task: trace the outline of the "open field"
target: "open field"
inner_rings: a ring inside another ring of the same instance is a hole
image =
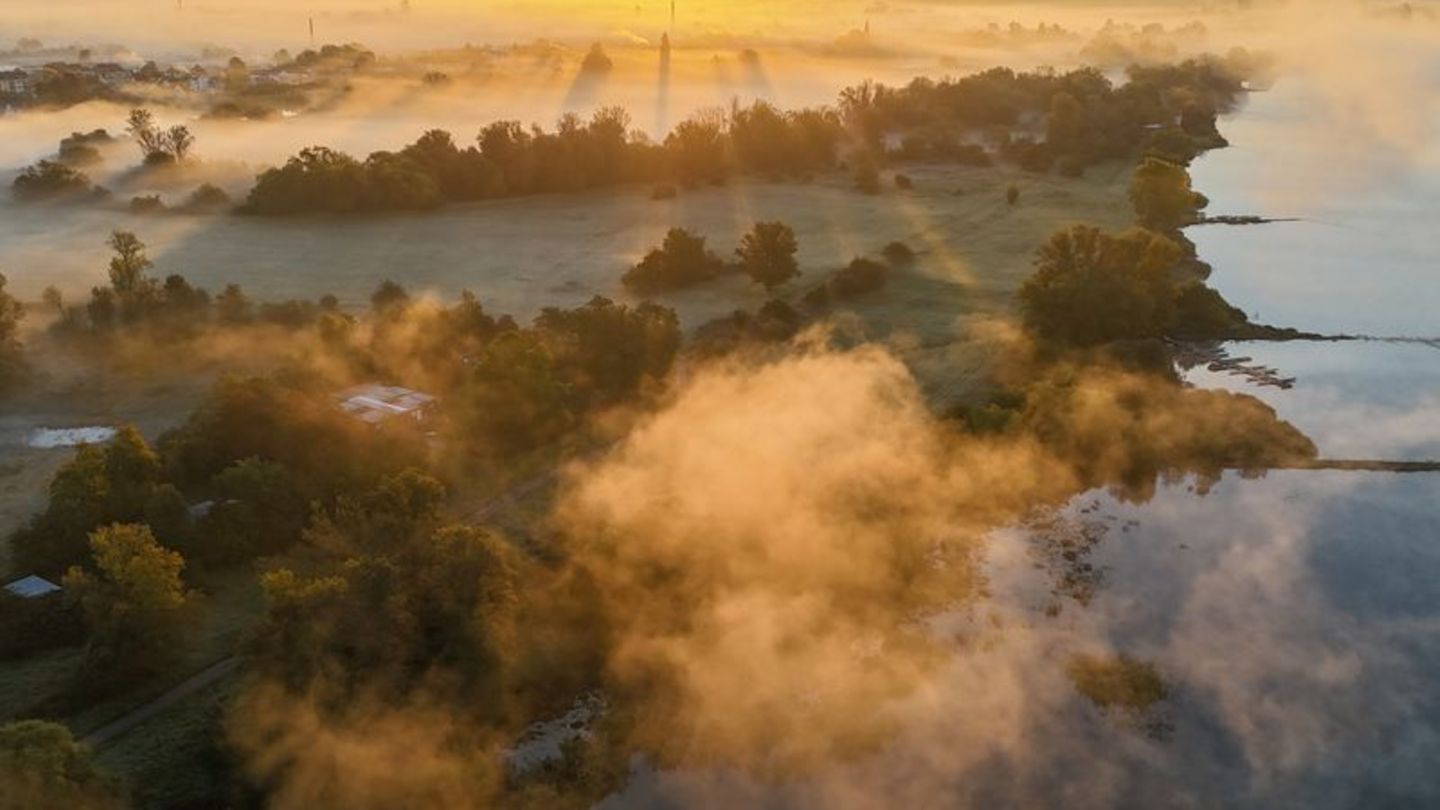
[[[1084,221],[1118,228],[1129,221],[1128,164],[1097,167],[1083,180],[1026,175],[1014,170],[936,166],[907,169],[917,188],[868,197],[851,190],[848,175],[834,174],[805,185],[743,181],[686,193],[670,201],[650,201],[648,187],[486,202],[417,215],[271,220],[241,217],[138,216],[115,211],[6,205],[1,209],[0,267],[10,268],[15,294],[31,300],[52,283],[74,297],[103,279],[107,250],[103,242],[113,228],[133,231],[149,244],[157,276],[177,272],[214,291],[233,281],[267,300],[336,294],[347,306],[360,306],[380,279],[391,278],[412,289],[449,297],[469,287],[494,311],[529,317],[543,306],[579,304],[596,294],[624,299],[619,276],[674,225],[708,235],[712,248],[727,254],[754,221],[780,219],[794,227],[801,245],[802,286],[859,255],[876,252],[891,240],[904,240],[923,254],[915,274],[887,292],[893,322],[911,325],[970,311],[1003,309],[1041,240],[1060,225]],[[688,325],[765,300],[762,291],[736,279],[664,298]],[[1023,189],[1019,206],[1005,206],[1004,190],[1013,181]]]

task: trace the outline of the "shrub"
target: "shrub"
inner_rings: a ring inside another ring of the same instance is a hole
[[[913,263],[916,257],[915,252],[905,243],[895,240],[884,247],[882,253],[886,260],[893,265],[899,266]]]
[[[847,266],[834,274],[829,283],[830,291],[834,296],[842,298],[854,296],[880,289],[885,285],[889,270],[885,265],[867,258],[856,258]]]
[[[58,162],[42,160],[37,163],[22,170],[12,183],[12,190],[15,197],[23,202],[78,196],[92,189],[89,178],[84,173]]]
[[[794,231],[782,222],[760,222],[745,236],[736,252],[745,270],[755,282],[762,284],[768,289],[772,289],[799,275],[798,264],[795,257],[798,247]]]
[[[230,195],[218,186],[209,183],[205,183],[197,188],[186,200],[185,207],[194,210],[212,210],[226,207],[230,205],[232,201]]]
[[[904,174],[896,174],[894,180],[897,188],[903,190],[911,190],[915,187],[912,178]]]
[[[723,268],[721,260],[706,249],[704,237],[694,235],[683,229],[673,228],[667,234],[661,246],[652,250],[622,277],[622,283],[633,290],[643,293],[677,288],[710,280],[720,274]]]
[[[149,195],[147,196],[137,196],[132,198],[128,205],[129,212],[133,214],[153,214],[162,212],[166,210],[166,206],[158,195]]]

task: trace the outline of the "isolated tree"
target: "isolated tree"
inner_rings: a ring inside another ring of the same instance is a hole
[[[185,125],[176,125],[171,127],[165,132],[164,139],[165,148],[169,155],[177,162],[182,162],[187,159],[196,139]]]
[[[131,677],[152,672],[165,664],[176,649],[185,625],[188,598],[180,576],[185,563],[179,553],[160,547],[149,526],[141,524],[114,524],[98,529],[89,536],[93,570],[73,566],[64,577],[64,587],[81,607],[90,635],[86,650],[87,668],[93,677]]]
[[[93,762],[88,748],[75,740],[70,730],[59,723],[37,720],[24,720],[0,726],[0,792],[0,809],[15,810],[22,808],[83,808],[87,810],[117,810],[125,805],[118,783],[99,770]]]
[[[754,281],[763,285],[770,290],[799,275],[797,256],[798,246],[793,229],[781,222],[759,222],[743,239],[736,252],[746,272]]]
[[[145,253],[145,244],[131,232],[113,231],[107,243],[115,253],[109,263],[109,276],[112,288],[118,295],[123,296],[137,292],[144,284],[146,280],[145,271],[153,265]]]
[[[157,127],[152,112],[143,108],[131,109],[127,121],[126,130],[138,145],[146,162],[153,162],[157,156],[169,155],[166,149],[165,134]]]

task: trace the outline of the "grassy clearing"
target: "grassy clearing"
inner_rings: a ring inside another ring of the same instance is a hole
[[[122,736],[97,753],[97,763],[123,780],[129,787],[133,806],[138,808],[204,806],[214,800],[217,784],[226,777],[226,755],[223,748],[224,733],[222,728],[224,708],[238,686],[240,675],[232,675],[172,706],[169,710],[153,718],[134,733]]]
[[[932,295],[940,287],[965,289],[964,301],[1007,299],[1029,269],[1029,256],[1053,229],[1081,221],[1114,228],[1129,223],[1128,163],[1095,167],[1083,180],[1029,175],[1004,167],[910,166],[915,190],[897,191],[886,175],[886,192],[871,197],[852,190],[849,175],[836,172],[807,185],[737,180],[723,187],[684,192],[673,200],[651,201],[648,187],[486,202],[419,215],[271,220],[236,216],[154,219],[80,209],[36,213],[21,209],[0,230],[0,265],[36,268],[14,282],[17,294],[31,299],[52,282],[77,295],[104,279],[107,233],[116,227],[133,230],[150,245],[157,276],[177,272],[212,290],[232,281],[267,299],[337,294],[345,305],[359,307],[383,277],[449,297],[468,286],[493,310],[528,317],[547,305],[574,306],[597,294],[629,300],[619,281],[622,272],[675,225],[708,235],[712,247],[727,254],[756,220],[782,220],[794,227],[801,245],[802,287],[859,255],[876,254],[889,241],[905,241],[922,254],[914,283],[894,291],[886,310],[903,321],[953,318],[957,310]],[[678,309],[687,326],[764,301],[764,292],[739,277],[662,299]],[[1003,194],[1012,182],[1022,189],[1018,205],[1007,206]],[[41,249],[61,234],[68,249],[62,253]]]

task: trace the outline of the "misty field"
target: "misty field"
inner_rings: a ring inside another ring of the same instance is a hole
[[[920,254],[920,262],[872,299],[857,302],[858,310],[886,327],[949,333],[955,315],[1006,310],[1036,248],[1057,228],[1080,221],[1117,229],[1128,224],[1128,165],[1100,166],[1080,180],[1023,174],[1009,169],[971,169],[948,166],[906,168],[916,188],[896,191],[889,175],[883,194],[868,197],[851,189],[848,175],[831,175],[803,185],[744,181],[683,193],[674,200],[652,201],[646,188],[485,202],[418,215],[274,220],[236,216],[135,215],[111,210],[8,206],[0,210],[0,266],[13,268],[15,293],[32,301],[49,284],[76,298],[104,279],[108,233],[115,229],[132,230],[149,245],[157,276],[178,273],[214,291],[235,282],[263,301],[336,294],[345,307],[362,308],[378,283],[388,277],[415,292],[452,298],[465,288],[475,292],[490,311],[528,318],[544,306],[574,306],[597,294],[628,301],[619,276],[672,227],[683,227],[708,237],[711,249],[726,256],[755,221],[782,220],[795,228],[803,276],[780,293],[790,298],[857,256],[876,255],[890,241],[904,241]],[[738,276],[663,297],[689,328],[740,307],[752,308],[767,300],[764,291]],[[1014,182],[1023,192],[1017,206],[1007,206],[1004,191]]]

